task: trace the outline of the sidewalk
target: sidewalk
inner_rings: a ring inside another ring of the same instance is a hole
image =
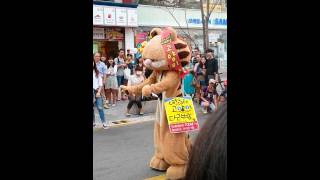
[[[155,117],[154,113],[146,113],[142,116],[136,115],[132,115],[129,117],[126,116],[126,111],[127,105],[129,101],[127,100],[124,101],[120,100],[122,101],[117,101],[116,106],[114,107],[111,106],[109,109],[104,109],[106,121],[109,121],[111,126],[117,126],[125,124],[140,121],[138,122],[151,121],[155,119]],[[98,112],[96,109],[97,108],[94,108],[95,114],[95,121],[96,119],[97,128],[103,127],[102,126]]]
[[[129,117],[126,116],[126,110],[128,102],[128,100],[122,101],[123,100],[117,102],[115,107],[112,107],[112,106],[108,109],[104,109],[106,120],[107,121],[109,122],[111,127],[121,126],[130,123],[130,124],[135,123],[155,120],[155,109],[153,113],[146,113],[142,116],[136,115],[132,115]],[[101,128],[102,126],[99,115],[95,107],[94,110],[95,112],[96,128]],[[203,116],[200,105],[195,103],[194,104],[196,113],[200,116]],[[225,71],[220,71],[220,72],[224,73],[220,75],[222,81],[227,79],[227,72]],[[221,89],[219,85],[217,88],[218,93],[220,93]]]
[[[123,126],[123,125],[142,122],[150,121],[154,121],[155,119],[155,112],[153,113],[147,113],[141,116],[137,115],[132,115],[128,118],[125,113],[128,102],[128,100],[124,100],[126,101],[118,101],[115,107],[111,107],[108,109],[104,109],[106,120],[109,121],[111,127]],[[101,128],[102,126],[99,115],[95,107],[94,110],[95,112],[96,128]],[[199,104],[194,103],[196,113],[202,117],[202,113],[200,109],[201,108]]]

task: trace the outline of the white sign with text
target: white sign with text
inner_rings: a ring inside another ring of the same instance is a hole
[[[126,8],[117,8],[116,11],[116,25],[121,26],[127,26],[127,12]]]
[[[137,14],[137,10],[133,8],[128,8],[127,11],[128,22],[128,26],[135,27],[139,26],[138,25],[138,19],[137,21],[138,17]]]
[[[116,11],[114,7],[104,7],[104,24],[107,25],[116,25],[116,19],[115,15]]]
[[[104,23],[103,15],[104,9],[103,7],[99,6],[93,6],[93,24],[96,25],[103,25]]]

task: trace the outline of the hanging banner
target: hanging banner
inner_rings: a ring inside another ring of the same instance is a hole
[[[127,26],[127,10],[124,8],[117,8],[116,11],[116,25],[121,26]]]
[[[165,106],[166,113],[169,127],[171,133],[176,133],[187,132],[197,130],[199,129],[199,125],[197,119],[195,111],[191,97],[178,97],[174,98],[170,98],[166,99],[164,104]]]
[[[128,26],[136,27],[138,26],[137,15],[137,9],[133,8],[129,9],[127,9],[127,14],[128,20],[127,18],[128,24]]]
[[[116,25],[116,21],[115,12],[116,11],[114,7],[104,7],[104,24],[107,25]]]
[[[138,44],[143,42],[147,40],[148,32],[144,32],[136,34],[136,36],[135,40],[136,40],[135,44],[137,47]]]
[[[104,23],[103,15],[104,11],[104,8],[101,6],[93,6],[93,24],[96,25],[103,25]]]

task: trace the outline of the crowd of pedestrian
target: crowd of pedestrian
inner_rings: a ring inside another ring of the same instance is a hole
[[[98,52],[93,54],[94,66],[94,75],[93,79],[96,84],[94,84],[94,97],[97,99],[93,102],[97,106],[104,129],[109,125],[105,120],[105,117],[102,115],[103,109],[108,109],[111,107],[115,107],[118,101],[129,100],[126,113],[127,116],[131,116],[130,110],[134,103],[137,105],[139,111],[139,115],[143,115],[143,111],[141,101],[141,97],[137,96],[129,96],[123,92],[121,90],[120,86],[125,85],[133,85],[138,84],[150,76],[152,70],[146,69],[143,63],[143,59],[141,56],[135,57],[127,50],[127,55],[124,49],[120,49],[117,57],[107,57]],[[201,52],[197,47],[193,50],[193,54],[189,64],[183,68],[188,72],[182,81],[183,87],[184,95],[192,97],[195,102],[201,105],[203,114],[214,111],[218,108],[220,103],[227,101],[227,85],[226,80],[223,84],[223,90],[220,94],[217,91],[217,86],[223,83],[219,82],[218,61],[214,55],[214,51],[211,49],[206,50],[204,55]],[[99,78],[101,78],[101,82],[100,84]]]
[[[201,54],[199,48],[194,48],[193,55],[189,64],[185,69],[186,69],[190,72],[183,78],[184,95],[192,97],[195,101],[197,103],[201,106],[204,114],[214,111],[219,107],[221,103],[227,100],[227,85],[226,80],[224,83],[220,82],[219,74],[218,69],[219,69],[218,65],[218,61],[215,57],[213,49],[206,49],[205,54]],[[223,89],[220,94],[216,91],[218,86]]]
[[[108,109],[111,107],[116,107],[117,101],[122,101],[129,100],[126,113],[127,116],[130,116],[130,110],[134,103],[136,104],[139,110],[139,115],[144,115],[141,102],[142,98],[138,96],[129,96],[123,92],[121,90],[120,86],[125,85],[133,85],[141,83],[145,79],[149,77],[152,71],[145,68],[142,57],[136,57],[135,59],[128,49],[126,55],[124,49],[120,49],[116,58],[111,56],[107,57],[98,52],[94,53],[93,56],[94,67],[93,70],[94,75],[93,79],[94,83],[94,106],[96,106],[100,116],[101,121],[103,124],[103,128],[107,129],[110,124],[106,122],[103,111],[104,109]]]

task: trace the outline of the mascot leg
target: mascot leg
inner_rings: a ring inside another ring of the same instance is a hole
[[[154,126],[154,141],[155,153],[153,157],[151,159],[149,166],[153,169],[160,171],[165,171],[168,169],[169,165],[167,162],[165,162],[161,147],[161,143],[160,126],[160,113],[161,111],[158,104],[156,115],[156,118]]]
[[[163,120],[162,121],[162,125],[160,129],[160,132],[162,136],[163,134],[162,145],[162,149],[165,161],[171,166],[167,169],[166,176],[167,179],[182,179],[185,177],[186,169],[189,158],[189,154],[191,151],[191,143],[188,137],[187,133],[174,133],[176,134],[170,133],[170,132],[166,116],[162,116]]]
[[[160,171],[166,171],[169,166],[169,164],[165,162],[164,157],[161,151],[161,147],[159,143],[159,132],[160,124],[157,122],[155,122],[154,131],[154,139],[155,153],[150,162],[150,167],[153,169]]]

